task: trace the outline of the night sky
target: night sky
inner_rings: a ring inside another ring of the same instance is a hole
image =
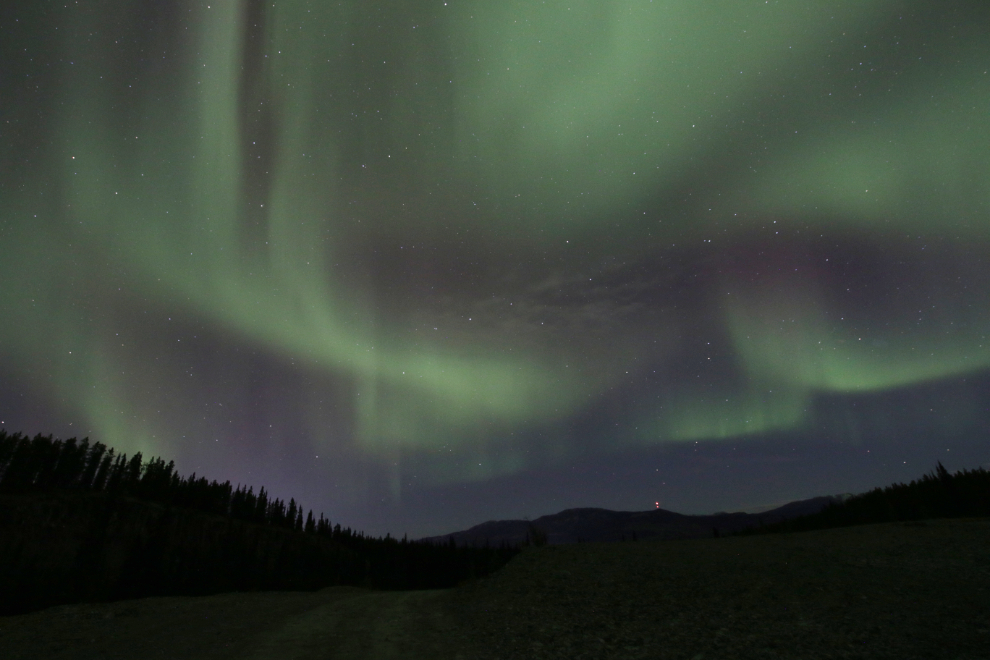
[[[5,430],[92,438],[126,452],[174,459],[180,472],[260,487],[371,534],[437,535],[492,519],[533,517],[577,506],[698,513],[743,510],[914,479],[941,462],[952,471],[990,462],[990,2],[746,0],[342,0],[21,1],[0,6],[0,422]]]

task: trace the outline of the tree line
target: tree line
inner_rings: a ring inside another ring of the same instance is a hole
[[[271,499],[263,487],[255,495],[253,487],[233,487],[229,481],[222,483],[195,476],[182,477],[175,470],[174,462],[155,457],[145,463],[141,452],[129,457],[99,442],[89,444],[89,438],[61,440],[39,434],[32,438],[0,430],[0,493],[45,492],[55,490],[79,490],[125,495],[156,503],[230,517],[239,520],[312,533],[341,538],[356,535],[350,528],[334,530],[322,513],[316,520],[311,509],[304,520],[303,507],[291,498],[288,504],[279,499]]]
[[[982,467],[950,473],[939,461],[935,469],[910,483],[897,483],[831,503],[820,512],[740,532],[742,534],[801,531],[856,525],[941,518],[976,517],[990,516],[990,473]]]
[[[202,594],[255,589],[314,589],[343,584],[389,589],[445,588],[498,569],[520,550],[515,547],[458,547],[452,539],[439,544],[386,537],[375,538],[331,522],[326,516],[307,511],[293,498],[286,503],[265,491],[176,473],[174,464],[157,457],[145,462],[140,452],[130,457],[98,442],[38,435],[33,438],[0,430],[0,613],[16,613],[60,603],[158,595]]]

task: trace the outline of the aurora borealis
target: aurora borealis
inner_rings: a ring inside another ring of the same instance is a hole
[[[919,476],[940,460],[951,470],[990,462],[990,9],[985,2],[577,0],[242,1],[81,2],[23,2],[0,9],[0,419],[7,430],[89,436],[124,451],[174,458],[181,472],[261,486],[369,533],[437,534],[491,519],[541,515],[574,506],[712,512],[866,488]]]

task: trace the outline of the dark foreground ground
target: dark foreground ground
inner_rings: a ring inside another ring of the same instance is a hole
[[[248,593],[195,598],[155,598],[104,604],[63,606],[24,616],[0,618],[0,658],[136,658],[269,658],[282,660],[328,658],[478,659],[545,658],[664,658],[694,660],[758,658],[865,658],[990,660],[990,519],[881,525],[772,536],[676,541],[553,546],[525,551],[498,574],[451,591],[377,592],[341,587],[314,593]]]

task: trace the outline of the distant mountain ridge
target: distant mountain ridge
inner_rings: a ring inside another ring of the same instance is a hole
[[[849,495],[823,496],[794,502],[760,513],[719,513],[708,515],[685,515],[662,509],[637,512],[619,511],[597,508],[575,508],[544,516],[531,521],[523,520],[489,521],[464,530],[422,540],[448,543],[452,538],[457,545],[483,546],[498,546],[504,543],[513,545],[525,542],[531,526],[545,533],[549,544],[607,541],[698,538],[731,533],[753,527],[775,523],[819,512],[831,503],[844,501]]]

